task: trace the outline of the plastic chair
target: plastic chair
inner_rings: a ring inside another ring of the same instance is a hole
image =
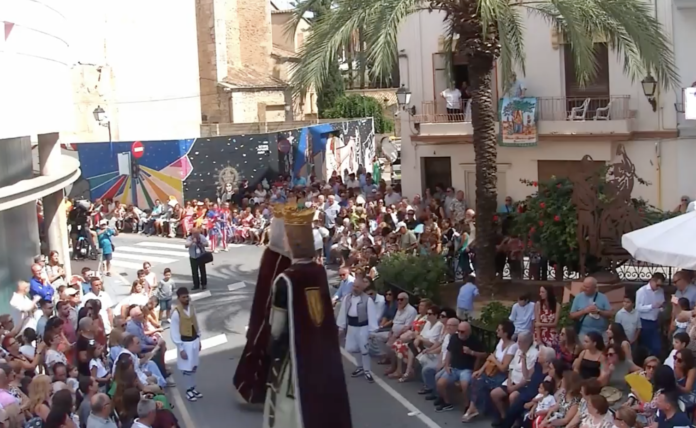
[[[589,106],[590,98],[586,98],[583,103],[578,107],[572,107],[569,115],[568,120],[574,121],[576,120],[585,121],[585,117]]]

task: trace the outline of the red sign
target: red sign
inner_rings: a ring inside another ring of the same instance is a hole
[[[286,139],[280,139],[278,142],[278,150],[283,153],[289,153],[291,146],[290,142]]]
[[[142,143],[138,141],[137,141],[132,144],[131,149],[132,154],[134,158],[138,159],[142,157],[144,154],[144,147]]]

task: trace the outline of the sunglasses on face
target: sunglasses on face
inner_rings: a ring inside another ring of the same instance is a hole
[[[675,358],[675,361],[679,363],[682,363],[683,361],[684,360],[680,357],[676,357],[678,358]]]
[[[438,316],[441,318],[446,318],[447,316],[447,314],[443,313],[442,313]]]
[[[407,299],[403,298],[397,298],[398,301],[404,301]]]
[[[394,295],[390,292],[387,292],[386,295],[387,296],[391,296]]]
[[[657,366],[655,365],[648,365],[647,367],[646,365],[646,370],[655,370]]]
[[[466,334],[467,332],[468,331],[462,330],[458,330],[458,334]]]

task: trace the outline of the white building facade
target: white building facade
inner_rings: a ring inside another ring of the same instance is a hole
[[[618,144],[623,144],[636,169],[636,175],[652,184],[648,186],[635,185],[634,197],[642,197],[662,209],[674,209],[683,194],[696,199],[696,170],[692,165],[696,155],[696,134],[693,122],[685,122],[683,112],[683,90],[658,90],[655,95],[655,111],[644,94],[641,82],[632,82],[623,73],[623,65],[614,53],[599,45],[596,50],[599,69],[595,81],[581,89],[575,82],[572,60],[562,39],[547,23],[538,17],[530,15],[525,18],[526,74],[516,72],[526,88],[525,96],[536,98],[536,144],[524,147],[498,147],[498,197],[501,205],[507,195],[518,201],[530,195],[530,188],[520,180],[536,181],[573,173],[584,155],[590,155],[594,161],[604,163],[614,161]],[[409,17],[398,37],[401,80],[411,91],[411,107],[415,107],[415,114],[402,114],[402,143],[401,147],[402,187],[405,195],[412,196],[440,184],[464,191],[469,204],[475,204],[475,164],[470,116],[462,104],[462,114],[448,116],[445,101],[439,95],[449,85],[443,46],[445,30],[442,14],[423,12]],[[673,41],[682,87],[692,86],[696,80],[696,57],[690,54],[696,35],[696,0],[666,0],[657,4],[656,15]],[[467,80],[466,59],[454,57],[452,77],[457,86]],[[494,98],[502,97],[503,83],[496,69]]]
[[[0,310],[5,311],[17,280],[28,280],[31,276],[30,266],[33,258],[40,251],[37,200],[43,200],[43,225],[50,248],[58,251],[69,272],[65,208],[63,204],[63,190],[80,176],[79,161],[61,154],[59,139],[60,133],[71,130],[73,105],[70,78],[70,51],[69,2],[42,0],[9,0],[0,3],[0,21],[4,30],[0,35]],[[38,174],[33,173],[32,139],[38,141],[39,163]]]

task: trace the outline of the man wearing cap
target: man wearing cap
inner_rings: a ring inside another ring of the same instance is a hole
[[[331,301],[325,268],[313,261],[314,251],[312,225],[315,210],[289,204],[284,213],[287,240],[292,254],[293,264],[275,279],[272,290],[272,305],[270,319],[272,340],[270,346],[272,362],[268,383],[268,391],[264,412],[263,428],[325,428],[328,420],[333,428],[352,428],[350,408],[339,344],[336,320],[331,310]]]
[[[418,242],[414,232],[412,230],[408,230],[406,223],[400,221],[396,226],[396,230],[399,236],[399,250],[404,251],[411,251],[417,248]]]
[[[273,216],[269,230],[269,244],[262,257],[248,325],[246,333],[247,340],[233,379],[235,392],[239,401],[244,404],[260,405],[264,403],[266,395],[266,385],[271,362],[268,353],[268,346],[271,339],[269,316],[271,304],[271,287],[278,275],[291,265],[290,254],[286,244],[283,216],[283,205],[277,204],[273,206]]]

